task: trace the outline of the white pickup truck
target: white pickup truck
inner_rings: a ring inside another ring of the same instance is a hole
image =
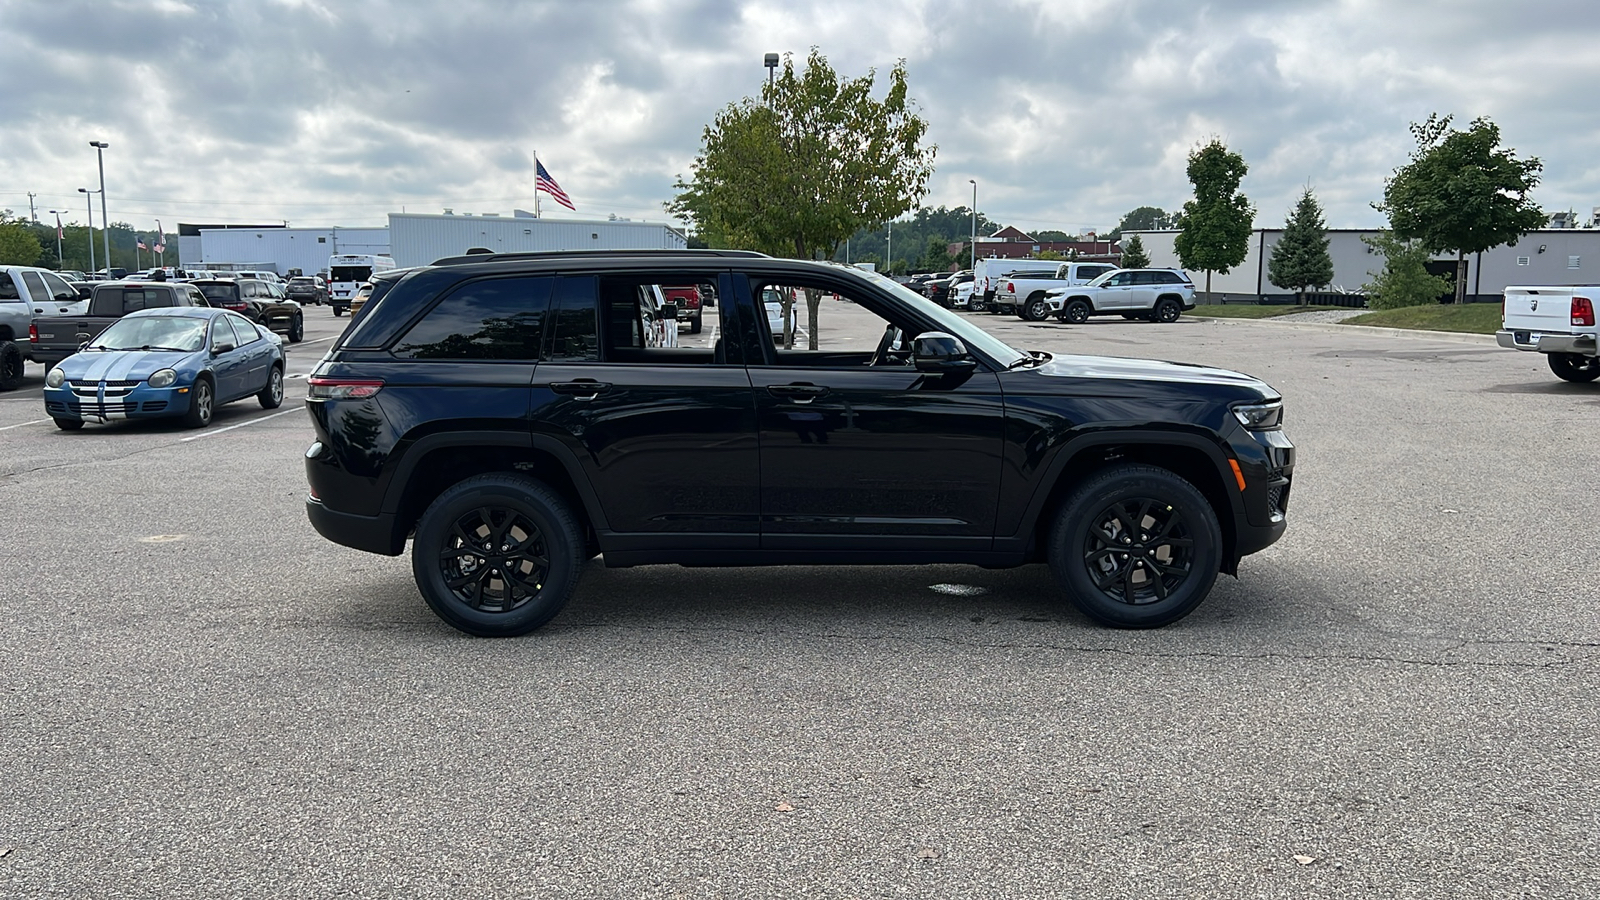
[[[1595,306],[1600,300],[1600,286],[1509,286],[1504,290],[1503,328],[1495,334],[1500,347],[1545,353],[1551,370],[1562,379],[1572,382],[1591,382],[1600,376],[1600,361],[1597,357],[1597,332]]]
[[[1035,273],[1019,272],[1006,275],[998,280],[992,303],[997,312],[1014,312],[1026,321],[1042,321],[1050,313],[1045,299],[1050,290],[1086,284],[1104,274],[1116,270],[1115,266],[1103,263],[1079,263],[1070,262],[1061,264],[1054,271]]]

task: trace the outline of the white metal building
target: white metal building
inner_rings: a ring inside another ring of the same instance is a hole
[[[295,268],[309,275],[327,270],[329,257],[336,254],[388,254],[390,246],[387,227],[367,227],[288,228],[282,227],[240,228],[209,228],[201,226],[199,232],[197,256],[182,255],[184,265],[197,268],[232,269],[265,269],[284,274]]]
[[[535,218],[520,209],[512,216],[390,213],[388,228],[393,260],[401,267],[427,264],[443,257],[461,255],[469,249],[481,247],[496,252],[521,252],[591,249],[687,249],[687,237],[670,224],[632,221],[624,219],[586,220]]]
[[[1518,243],[1467,256],[1465,278],[1468,301],[1498,302],[1507,285],[1571,285],[1600,283],[1600,229],[1542,229],[1524,236]],[[1226,274],[1212,273],[1212,296],[1219,302],[1255,302],[1292,296],[1294,291],[1271,284],[1266,265],[1284,230],[1280,228],[1254,230],[1246,260]],[[1384,259],[1359,239],[1379,233],[1371,229],[1331,229],[1327,232],[1334,269],[1333,287],[1355,294],[1383,268]],[[1175,248],[1177,230],[1125,232],[1123,240],[1137,233],[1154,267],[1181,268]],[[1455,257],[1440,255],[1430,269],[1441,275],[1454,270]],[[1197,288],[1196,302],[1204,302],[1205,272],[1188,272]]]

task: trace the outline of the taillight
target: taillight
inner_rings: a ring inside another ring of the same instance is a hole
[[[1007,281],[1005,289],[1006,291],[1011,293],[1015,293],[1014,283]]]
[[[1572,326],[1594,326],[1596,321],[1592,302],[1589,298],[1575,297],[1571,300],[1570,321]]]
[[[308,398],[314,400],[340,400],[367,399],[373,397],[382,389],[384,382],[380,380],[369,380],[347,379],[314,376],[308,379]]]
[[[35,344],[39,342],[39,333],[36,325],[30,323],[29,328],[29,342]]]

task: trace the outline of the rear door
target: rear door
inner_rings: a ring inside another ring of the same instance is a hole
[[[570,274],[561,278],[549,345],[534,377],[533,426],[536,438],[554,439],[578,461],[604,512],[607,550],[755,549],[759,542],[759,468],[754,407],[734,305],[722,302],[706,312],[699,334],[654,314],[654,299],[661,287],[701,282],[716,285],[716,296],[729,297],[727,274],[710,271],[692,272]]]

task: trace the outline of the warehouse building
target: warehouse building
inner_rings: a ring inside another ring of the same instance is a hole
[[[389,236],[395,262],[400,267],[428,264],[442,257],[460,255],[473,248],[484,248],[494,252],[517,252],[598,249],[687,249],[687,237],[669,224],[631,221],[619,218],[591,221],[585,220],[538,218],[519,208],[512,216],[390,213]]]
[[[1499,302],[1507,285],[1571,285],[1600,283],[1600,229],[1554,228],[1533,231],[1516,242],[1466,257],[1465,285],[1468,302]],[[1226,273],[1212,273],[1212,301],[1225,303],[1279,301],[1293,298],[1294,291],[1270,283],[1266,268],[1283,229],[1255,229],[1244,263]],[[1335,277],[1328,287],[1337,293],[1357,294],[1383,267],[1384,259],[1360,239],[1380,233],[1372,229],[1330,229],[1327,233]],[[1177,230],[1124,232],[1122,241],[1137,233],[1154,267],[1181,268],[1175,248]],[[1427,267],[1435,274],[1451,276],[1456,266],[1455,255],[1440,255]],[[1195,302],[1204,303],[1205,272],[1188,271],[1197,289]]]
[[[304,227],[217,225],[179,225],[180,257],[185,268],[228,271],[245,270],[264,270],[286,275],[294,269],[306,274],[327,272],[330,256],[337,254],[389,254],[388,229],[383,227]]]

